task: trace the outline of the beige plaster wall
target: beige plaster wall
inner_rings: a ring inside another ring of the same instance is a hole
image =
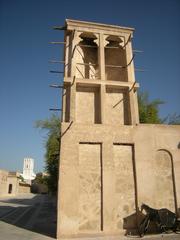
[[[126,217],[134,212],[135,206],[135,192],[134,183],[133,162],[133,149],[131,145],[121,145],[117,144],[116,146],[114,143],[113,148],[113,154],[112,152],[113,157],[114,173],[114,177],[112,183],[114,186],[115,202],[112,204],[114,205],[112,217],[114,223],[112,224],[113,228],[113,230],[118,231],[122,229],[123,229],[123,218]]]
[[[150,205],[155,208],[159,208],[166,207],[171,210],[175,211],[175,207],[173,203],[174,199],[172,187],[172,170],[169,157],[164,157],[157,154],[159,149],[164,149],[172,154],[173,160],[175,180],[177,196],[178,206],[180,206],[180,195],[179,188],[180,180],[179,182],[180,167],[179,163],[180,159],[180,149],[178,148],[178,144],[180,140],[180,126],[156,125],[150,125],[146,124],[148,125],[143,125],[137,128],[134,137],[136,145],[135,144],[136,158],[137,179],[138,185],[138,199],[140,204],[144,202]]]
[[[18,189],[18,193],[21,194],[26,193],[30,193],[31,191],[30,185],[23,185],[19,184]]]
[[[136,212],[143,202],[153,207],[161,208],[165,207],[175,212],[180,205],[180,154],[178,146],[180,141],[180,126],[152,125],[138,125],[139,119],[137,96],[137,90],[139,86],[136,82],[134,73],[133,54],[131,41],[134,29],[102,24],[90,23],[73,20],[66,20],[67,28],[65,32],[65,74],[64,82],[65,88],[63,98],[63,109],[61,131],[61,146],[59,171],[58,214],[57,232],[59,240],[71,236],[106,235],[125,234],[127,226],[131,225],[132,231],[136,226]],[[78,45],[82,44],[92,45],[87,48]]]
[[[101,123],[101,110],[100,87],[91,87],[77,86],[76,89],[75,105],[76,107],[76,122],[84,124],[84,123],[88,123],[92,124],[97,123]],[[129,125],[131,121],[130,116],[130,110],[129,99],[127,91],[120,89],[121,88],[106,87],[105,94],[104,98],[102,99],[104,107],[105,120],[106,124],[122,124]],[[65,120],[69,118],[69,104],[66,96],[66,101]],[[68,90],[66,95],[69,95]]]
[[[79,231],[87,233],[87,231],[91,232],[97,232],[101,231],[101,144],[96,144],[80,143],[79,146],[79,205],[78,203],[79,211]]]
[[[3,195],[7,194],[7,189],[8,187],[7,186],[8,172],[4,170],[0,170],[0,196]]]
[[[15,172],[12,173],[4,170],[0,170],[0,196],[7,195],[9,194],[9,189],[9,185],[12,184],[12,192],[10,194],[15,195],[21,193],[30,193],[30,186],[22,185],[23,184],[19,183],[19,179],[17,178],[18,174]]]
[[[100,110],[99,112],[100,106],[100,99],[99,88],[82,87],[78,87],[77,89],[76,96],[76,121],[79,123],[89,123],[93,124],[96,123],[100,123],[101,119],[100,118]]]
[[[121,89],[115,88],[108,88],[110,87],[106,88],[106,94],[104,98],[105,104],[105,120],[107,124],[129,124],[130,120],[129,117],[128,98],[126,92]]]
[[[180,126],[152,125],[123,126],[119,125],[109,126],[111,125],[97,125],[77,124],[73,123],[62,139],[61,151],[60,174],[59,184],[60,188],[59,194],[58,231],[58,237],[81,234],[79,222],[80,223],[83,215],[82,206],[82,202],[90,207],[86,213],[86,219],[96,218],[93,229],[86,224],[83,228],[83,233],[111,234],[125,233],[125,229],[123,229],[123,217],[127,217],[135,212],[135,200],[137,200],[139,208],[143,202],[153,207],[161,208],[165,207],[175,211],[174,196],[172,189],[171,174],[172,170],[167,156],[158,158],[156,152],[160,149],[164,149],[170,152],[173,158],[176,191],[178,207],[180,207],[180,192],[179,188],[180,180],[180,150],[178,147],[180,140]],[[89,194],[91,201],[95,201],[93,206],[86,199],[82,200],[82,196],[79,191],[81,184],[81,177],[82,173],[79,163],[83,161],[83,165],[87,177],[88,189],[91,188],[93,182],[89,175],[91,167],[95,167],[97,176],[101,170],[101,184],[97,181],[97,187],[93,194]],[[97,145],[82,145],[78,143],[98,143],[102,145],[102,165],[99,171],[99,150],[92,147]],[[98,204],[96,215],[91,215],[95,210],[92,208],[101,200],[101,211]],[[130,146],[134,146],[134,161],[135,163],[134,170],[132,165],[133,159],[132,154],[132,150]],[[62,123],[62,133],[68,128],[69,124]],[[99,230],[98,216],[101,213],[102,225]],[[137,194],[137,199],[135,199],[135,187],[134,176],[136,179]],[[99,186],[101,189],[101,194],[99,195]],[[164,200],[165,194],[168,201]],[[168,178],[164,178],[164,173]],[[97,190],[97,194],[93,195]],[[161,178],[157,179],[158,175]]]
[[[174,198],[173,187],[172,180],[173,182],[172,169],[172,165],[171,158],[169,154],[169,153],[164,150],[160,150],[162,151],[157,151],[153,160],[153,164],[152,169],[154,172],[153,178],[154,178],[156,183],[153,194],[154,194],[154,199],[156,199],[155,206],[153,207],[160,208],[163,206],[168,206],[168,210],[169,209],[174,212]]]
[[[18,193],[19,185],[19,181],[17,177],[18,176],[9,176],[8,179],[7,184],[9,189],[9,185],[12,184],[12,190],[11,194],[14,195],[16,195]]]

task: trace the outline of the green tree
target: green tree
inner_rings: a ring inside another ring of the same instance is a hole
[[[147,92],[142,92],[138,93],[138,99],[139,109],[139,113],[140,123],[146,123],[157,124],[162,123],[162,120],[159,115],[159,105],[164,103],[164,102],[158,99],[156,99],[152,101],[149,100],[149,96]]]
[[[60,120],[56,115],[52,115],[49,119],[41,120],[36,121],[36,127],[45,130],[47,135],[46,138],[45,149],[46,147],[45,161],[46,159],[45,170],[47,171],[48,175],[46,179],[49,191],[54,194],[57,192],[58,172],[59,155],[60,149]]]
[[[170,124],[176,125],[180,125],[180,114],[178,115],[177,113],[166,115],[168,116],[163,119],[159,116],[159,107],[162,103],[163,104],[165,103],[159,99],[156,99],[152,101],[149,100],[149,94],[146,92],[140,92],[139,94],[138,92],[138,97],[139,113],[140,123],[146,123],[157,124],[162,123],[172,125]]]
[[[44,176],[42,172],[40,172],[36,174],[36,178],[32,181],[34,182],[32,183],[43,184],[47,185],[48,174],[47,176]]]

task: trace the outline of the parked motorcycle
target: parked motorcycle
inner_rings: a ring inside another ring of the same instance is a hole
[[[180,233],[180,219],[177,218],[176,214],[165,208],[160,209],[156,209],[152,208],[145,204],[142,204],[141,208],[141,212],[144,210],[146,212],[146,216],[144,218],[141,222],[139,226],[139,233],[140,237],[143,237],[147,231],[149,227],[149,225],[151,221],[155,222],[158,227],[160,228],[161,232],[169,233],[173,232],[178,233]]]

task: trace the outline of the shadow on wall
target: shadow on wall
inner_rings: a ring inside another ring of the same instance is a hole
[[[125,229],[126,230],[125,235],[129,235],[135,236],[139,235],[139,231],[138,229],[140,224],[145,217],[146,215],[144,214],[140,211],[138,211],[136,215],[136,212],[128,216],[123,219],[123,229]],[[151,221],[149,226],[148,229],[147,234],[157,234],[161,232],[160,230],[161,229],[157,227],[156,223]]]
[[[16,199],[16,198],[0,201],[0,221],[28,230],[34,232],[54,238],[56,238],[56,224],[57,226],[56,217],[56,199],[46,195],[36,195],[34,198],[30,199]],[[13,206],[13,204],[18,204],[17,206]],[[5,204],[3,203],[7,203],[7,207]],[[12,206],[9,205],[12,204]]]
[[[136,212],[128,216],[123,219],[123,229],[125,229],[126,230],[125,235],[138,235],[137,221],[137,217]],[[144,215],[141,213],[142,214],[141,218],[142,220]]]

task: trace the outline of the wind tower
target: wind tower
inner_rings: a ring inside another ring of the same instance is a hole
[[[134,67],[133,61],[134,57],[132,46],[133,28],[87,22],[67,19],[63,29],[65,34],[64,39],[64,72],[61,135],[61,145],[59,171],[59,179],[57,236],[59,240],[68,237],[81,236],[117,234],[124,232],[123,227],[123,218],[129,215],[137,209],[134,147],[130,134],[132,127],[139,123],[137,99],[137,92],[138,84],[135,80]],[[55,27],[61,31],[62,28]]]
[[[24,179],[27,183],[31,184],[31,181],[35,179],[36,176],[34,172],[34,159],[30,158],[24,158],[23,173],[22,175]]]

